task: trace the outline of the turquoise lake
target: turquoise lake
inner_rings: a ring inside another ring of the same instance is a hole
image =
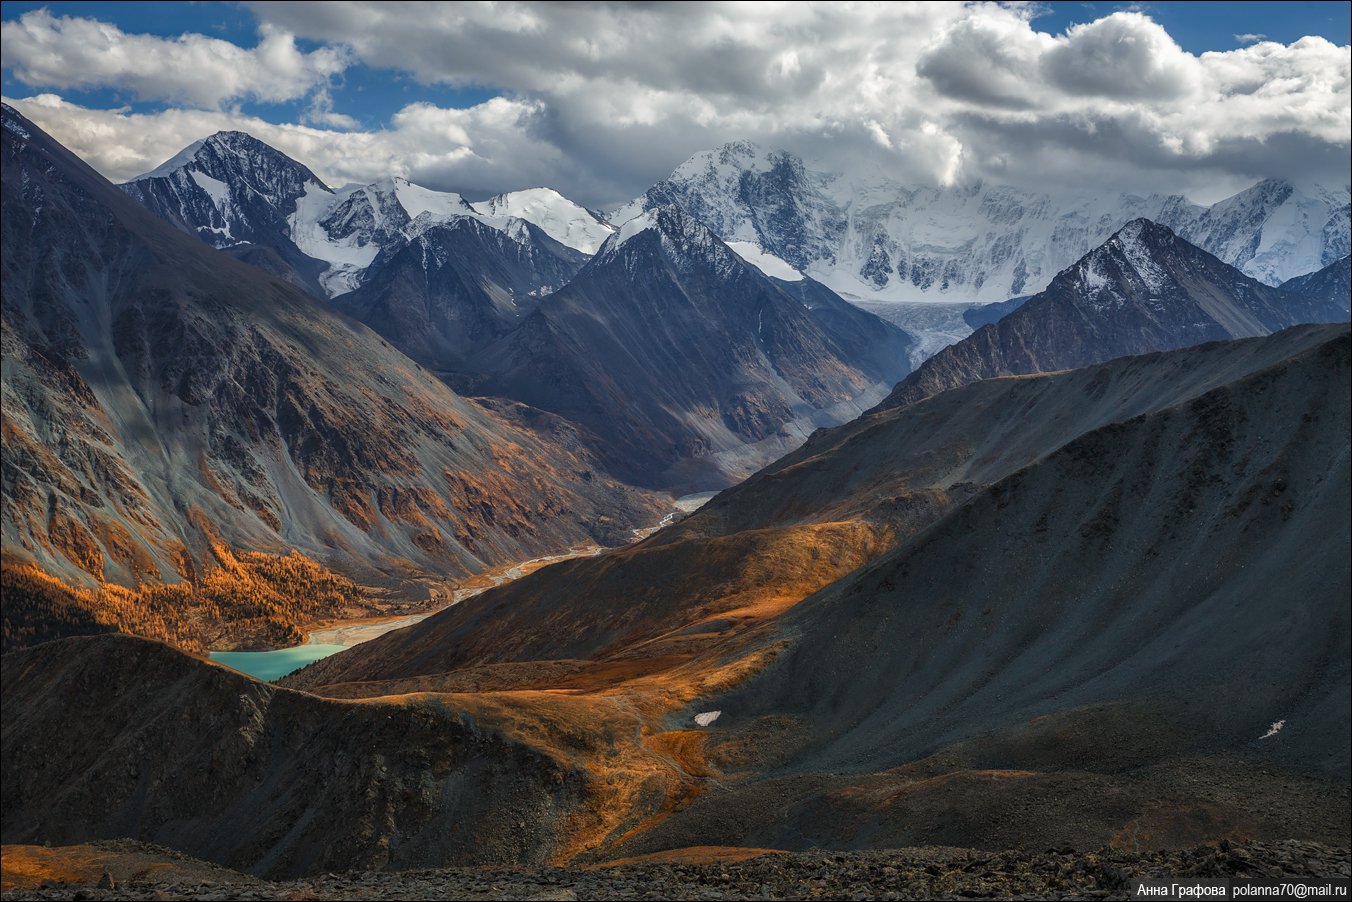
[[[312,662],[345,650],[349,646],[317,644],[262,652],[211,652],[209,656],[211,660],[264,681],[272,681],[288,674]]]

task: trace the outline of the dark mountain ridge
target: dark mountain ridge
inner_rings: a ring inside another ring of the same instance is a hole
[[[1159,225],[1144,219],[1131,222],[1101,246],[1055,277],[1049,287],[994,324],[983,326],[966,339],[937,353],[898,385],[882,406],[901,406],[975,380],[1076,368],[1122,356],[1186,347],[1209,341],[1264,335],[1299,323],[1347,321],[1347,305],[1318,290],[1308,293],[1269,286],[1249,277]]]
[[[585,427],[617,473],[646,484],[698,489],[735,480],[800,442],[814,428],[844,421],[860,412],[883,386],[906,372],[907,334],[848,304],[821,286],[787,288],[744,261],[683,210],[669,206],[644,215],[608,241],[567,286],[543,299],[515,330],[470,359],[467,369],[476,391],[510,397],[559,414]]]

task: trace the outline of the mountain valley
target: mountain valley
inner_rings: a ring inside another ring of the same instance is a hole
[[[402,173],[331,188],[308,166],[242,130],[213,132],[146,174],[114,185],[10,104],[3,106],[3,506],[0,803],[4,898],[476,898],[1125,897],[1136,877],[1347,877],[1352,824],[1352,317],[1348,190],[1271,178],[1209,206],[1176,194],[1056,193],[968,180],[917,186],[738,141],[695,155],[626,205],[593,210],[543,186],[481,196],[418,186]]]

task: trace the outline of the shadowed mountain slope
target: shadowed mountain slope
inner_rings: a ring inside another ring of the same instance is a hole
[[[609,239],[569,285],[546,298],[514,331],[470,359],[464,369],[476,392],[510,397],[557,413],[583,426],[617,473],[652,484],[696,490],[738,479],[800,443],[815,427],[847,421],[880,396],[880,387],[907,373],[908,335],[820,288],[786,288],[746,262],[691,217],[674,206],[647,213]]]
[[[803,605],[784,621],[784,628],[807,639],[757,682],[781,687],[769,706],[812,713],[827,741],[815,752],[823,766],[882,765],[890,758],[919,757],[948,742],[1037,715],[1039,709],[1160,696],[1190,707],[1208,738],[1247,747],[1275,720],[1289,719],[1280,741],[1251,747],[1335,775],[1347,776],[1349,417],[1349,340],[1345,331],[1337,338],[1179,405],[1092,431],[992,487],[931,529]]]
[[[201,574],[215,541],[240,549],[285,552],[293,547],[355,574],[465,573],[581,542],[620,542],[658,508],[652,500],[604,477],[568,427],[555,423],[539,433],[522,428],[511,404],[494,413],[459,397],[365,328],[336,315],[304,294],[179,232],[143,209],[9,108],[5,108],[3,198],[4,246],[4,536],[7,555],[36,562],[56,576],[86,582],[172,581]]]
[[[1349,339],[1339,337],[1182,404],[1095,430],[990,488],[916,538],[804,602],[775,625],[791,647],[749,682],[700,706],[723,711],[718,726],[735,735],[778,720],[797,725],[799,747],[745,784],[710,794],[635,846],[634,853],[683,843],[692,833],[707,843],[757,845],[945,843],[975,833],[994,846],[1020,835],[1041,841],[1157,843],[1167,836],[1320,832],[1346,836],[1351,680],[1349,673]]]
[[[278,877],[355,868],[409,868],[447,862],[470,864],[544,862],[578,800],[579,779],[567,766],[435,702],[351,703],[318,698],[268,685],[156,643],[128,636],[70,638],[3,656],[3,841],[77,842],[96,837],[125,836],[159,843],[251,873]],[[77,746],[69,745],[71,727],[77,723],[84,738]]]
[[[339,698],[370,698],[353,711],[444,707],[461,727],[429,737],[392,714],[390,729],[409,732],[379,779],[414,781],[402,763],[433,742],[431,767],[462,745],[460,728],[500,741],[491,788],[536,800],[504,854],[583,862],[705,844],[853,848],[929,844],[1006,848],[1023,838],[1048,845],[1166,848],[1236,836],[1336,839],[1347,834],[1348,330],[1329,326],[1107,363],[1084,372],[983,382],[900,410],[881,411],[830,447],[810,447],[778,477],[818,500],[815,515],[756,503],[766,486],[738,488],[761,513],[740,520],[714,507],[632,548],[556,565],[302,670],[286,682]],[[76,747],[77,770],[27,764],[40,778],[14,803],[6,771],[6,839],[69,842],[129,833],[217,859],[174,806],[197,800],[194,782],[127,794],[84,833],[89,794],[124,784],[116,739],[86,742],[88,717],[71,717],[41,681],[44,674],[77,674],[88,651],[58,642],[5,658],[5,749]],[[909,521],[880,499],[905,490],[906,480],[862,468],[855,502],[842,502],[837,483],[851,468],[829,460],[891,445],[919,483],[940,487],[958,470],[1000,479]],[[997,434],[955,465],[905,443],[927,408],[978,400],[994,389],[985,406]],[[406,842],[427,808],[465,784],[435,774],[418,779],[414,821],[379,819],[354,856],[466,860],[462,847]],[[179,727],[167,716],[158,720],[175,744],[138,747],[139,774],[206,755],[220,730]],[[210,811],[243,811],[268,824],[293,796],[258,794],[229,773]],[[369,795],[315,791],[337,819],[305,821],[304,834],[345,842]],[[257,742],[286,786],[309,787],[312,775],[277,757],[281,739]],[[1000,437],[1047,430],[1048,449],[1012,448],[1000,463]],[[108,738],[145,721],[140,707],[108,713]],[[359,758],[388,735],[357,718]],[[121,684],[81,680],[92,700],[128,694]],[[306,713],[278,707],[269,729],[310,722]],[[1080,412],[1097,402],[1122,419],[1104,424]],[[494,797],[473,815],[498,824]],[[61,803],[49,821],[40,817],[49,795]],[[60,648],[61,668],[36,654]],[[322,751],[329,738],[296,739]],[[560,772],[521,764],[550,760]]]
[[[901,409],[876,411],[846,425],[818,433],[800,450],[712,500],[696,513],[634,547],[561,564],[463,603],[419,624],[316,663],[287,679],[290,684],[309,689],[334,684],[403,680],[503,662],[624,656],[635,643],[646,643],[649,654],[669,640],[684,651],[683,632],[702,636],[731,634],[763,620],[920,531],[987,487],[1087,433],[1116,422],[1176,405],[1337,340],[1345,328],[1310,325],[1259,340],[1216,343],[1201,348],[1118,360],[1085,370],[1039,377],[989,380]]]
[[[386,245],[367,271],[359,289],[336,297],[333,306],[370,326],[415,360],[440,372],[462,367],[467,357],[507,332],[536,307],[542,295],[565,284],[584,264],[586,256],[557,242],[535,226],[518,219],[509,229],[497,229],[465,215],[444,222],[418,220],[408,236]]]
[[[1297,314],[1309,317],[1311,321],[1334,320],[1339,310],[1346,316],[1352,305],[1352,257],[1346,256],[1314,272],[1293,278],[1282,284],[1280,288],[1293,304],[1298,304]]]

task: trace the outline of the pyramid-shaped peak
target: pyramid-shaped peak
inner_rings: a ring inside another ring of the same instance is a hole
[[[1109,246],[1112,242],[1145,244],[1158,247],[1170,244],[1177,240],[1177,235],[1169,228],[1146,218],[1141,217],[1129,222],[1115,233],[1109,240]]]
[[[281,153],[260,139],[247,132],[239,130],[222,130],[214,133],[207,138],[205,142],[217,145],[231,147],[249,146],[262,147]]]
[[[1058,278],[1068,275],[1093,297],[1108,295],[1120,296],[1124,279],[1138,285],[1151,295],[1159,296],[1177,287],[1176,273],[1180,265],[1180,256],[1189,259],[1210,256],[1179,237],[1169,228],[1146,218],[1139,218],[1129,222]]]
[[[309,183],[321,186],[326,192],[331,190],[320,181],[308,167],[249,133],[237,130],[223,130],[190,144],[158,167],[131,180],[136,181],[170,176],[180,170],[191,167],[228,183],[231,173],[247,174],[257,187],[267,186],[271,191],[292,192]]]

